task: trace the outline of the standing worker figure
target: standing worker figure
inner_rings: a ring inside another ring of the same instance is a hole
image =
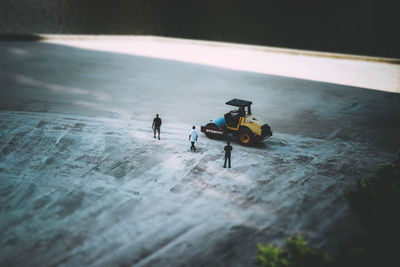
[[[156,132],[158,132],[158,140],[160,140],[160,129],[162,122],[161,118],[159,118],[159,114],[156,114],[156,117],[154,118],[152,126],[154,134],[154,138],[156,138]]]
[[[227,141],[227,145],[224,147],[225,153],[225,157],[224,166],[222,167],[226,168],[226,165],[228,159],[228,167],[231,168],[231,152],[233,148],[232,147],[230,144],[230,141]]]
[[[194,127],[193,125],[192,130],[189,136],[189,139],[191,143],[191,148],[189,148],[195,152],[196,151],[196,147],[194,145],[195,143],[198,139],[198,133],[196,129],[195,130],[195,125]]]

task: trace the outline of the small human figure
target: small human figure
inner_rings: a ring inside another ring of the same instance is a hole
[[[240,117],[245,117],[245,111],[243,107],[241,107],[240,106],[239,111],[238,113]]]
[[[230,142],[228,139],[227,144],[224,148],[225,152],[225,157],[224,166],[222,167],[226,168],[226,165],[228,159],[228,167],[231,168],[231,152],[233,148],[232,147],[230,144]]]
[[[192,130],[189,136],[189,140],[191,143],[191,148],[189,148],[195,152],[196,150],[195,143],[198,139],[198,133],[196,129],[195,130],[195,125],[194,127],[193,125]]]
[[[162,122],[161,118],[159,118],[159,114],[156,114],[156,117],[154,118],[152,126],[154,134],[154,138],[156,138],[156,131],[158,134],[158,140],[160,140],[160,129]]]

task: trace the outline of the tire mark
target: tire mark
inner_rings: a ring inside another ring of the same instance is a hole
[[[82,178],[84,177],[92,171],[96,169],[102,164],[110,157],[112,153],[109,153],[106,157],[97,164],[82,175],[79,177]]]

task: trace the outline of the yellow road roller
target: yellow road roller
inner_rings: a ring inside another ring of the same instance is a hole
[[[264,123],[252,115],[251,110],[252,101],[233,99],[225,103],[225,104],[239,108],[236,110],[231,110],[222,117],[216,119],[204,126],[201,126],[201,130],[207,137],[215,139],[221,138],[229,134],[231,134],[238,137],[241,144],[248,146],[255,144],[260,141],[272,136],[272,131],[269,125]]]

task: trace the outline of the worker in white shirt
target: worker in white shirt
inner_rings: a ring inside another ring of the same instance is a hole
[[[198,132],[195,128],[195,126],[193,126],[189,136],[189,140],[191,143],[191,148],[189,148],[195,152],[196,150],[195,146],[194,145],[195,143],[198,139]]]

